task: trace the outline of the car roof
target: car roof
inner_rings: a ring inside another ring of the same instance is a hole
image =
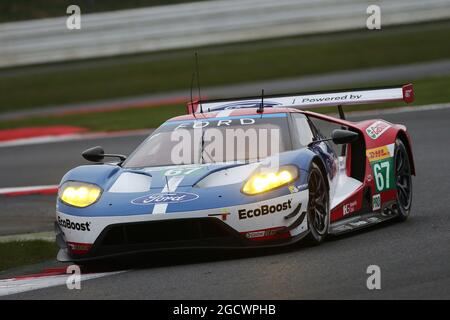
[[[195,120],[210,119],[218,117],[243,116],[256,115],[261,115],[258,112],[258,108],[242,108],[240,109],[233,109],[208,112],[192,114],[188,114],[175,117],[169,119],[166,121],[178,121]],[[279,108],[265,107],[263,114],[268,114],[301,112],[302,111],[290,108]]]

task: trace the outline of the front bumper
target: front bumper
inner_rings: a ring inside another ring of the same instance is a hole
[[[175,220],[132,223],[112,225],[106,228],[92,245],[85,244],[85,251],[79,249],[84,245],[67,242],[60,228],[57,224],[57,244],[61,247],[57,259],[62,262],[73,261],[88,261],[126,255],[157,251],[196,249],[243,249],[267,247],[271,247],[290,244],[299,240],[308,233],[306,231],[294,237],[289,233],[290,228],[286,227],[274,228],[265,230],[265,241],[259,241],[251,240],[243,234],[238,232],[216,218],[196,218],[192,219],[181,219]],[[294,224],[301,224],[306,218],[302,213]]]
[[[61,212],[57,212],[56,234],[57,242],[61,249],[57,260],[64,261],[80,261],[159,250],[225,248],[223,249],[252,248],[266,246],[276,246],[289,243],[297,240],[307,232],[307,220],[305,210],[307,206],[307,192],[296,193],[247,205],[188,212],[115,217],[82,217],[65,214]]]

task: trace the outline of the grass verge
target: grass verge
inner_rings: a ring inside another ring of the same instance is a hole
[[[296,37],[205,48],[200,49],[200,67],[202,84],[210,86],[326,73],[337,71],[396,65],[450,58],[450,41],[442,41],[450,37],[450,21],[440,23],[383,29],[382,31],[363,31],[304,37]],[[189,87],[193,70],[193,49],[176,51],[52,65],[4,70],[0,72],[0,112],[44,106],[156,93],[184,89]]]
[[[94,131],[104,131],[125,130],[149,128],[154,128],[159,126],[163,122],[169,118],[185,113],[185,105],[167,105],[158,107],[125,109],[123,110],[98,113],[92,113],[43,118],[29,118],[21,120],[16,120],[0,121],[0,129],[9,129],[14,128],[59,125],[73,125],[87,128]],[[426,79],[414,82],[416,101],[411,105],[421,105],[435,103],[442,103],[450,101],[450,76]],[[354,106],[349,106],[345,108],[346,111],[361,110],[366,110],[378,108],[389,108],[406,105],[403,103],[385,104]],[[314,111],[326,113],[336,112],[336,108],[330,107],[317,109]],[[389,85],[389,83],[383,83],[383,85]]]
[[[41,240],[33,240],[31,241],[19,241],[0,243],[0,271],[20,266],[33,264],[56,258],[58,250],[57,246],[54,242],[50,242]]]

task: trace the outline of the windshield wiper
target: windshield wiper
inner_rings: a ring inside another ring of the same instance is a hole
[[[203,131],[201,137],[201,147],[200,152],[201,160],[201,164],[205,163],[204,162],[203,151],[204,153],[204,135],[205,131]]]
[[[205,161],[204,160],[204,152],[207,155],[210,161],[210,162],[215,163],[215,161],[209,153],[205,150],[204,149],[204,135],[206,130],[202,132],[201,141],[201,148],[200,152],[201,158],[201,163],[202,165]]]

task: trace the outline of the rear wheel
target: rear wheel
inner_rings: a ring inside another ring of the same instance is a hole
[[[323,242],[328,232],[329,224],[329,200],[328,189],[321,171],[315,163],[312,164],[308,179],[309,195],[309,199],[307,211],[309,232],[308,237],[309,242],[316,245]]]
[[[407,219],[410,213],[411,206],[412,200],[412,182],[410,162],[406,148],[402,141],[399,139],[397,139],[395,145],[395,173],[397,194],[398,216],[398,220],[403,221]]]

